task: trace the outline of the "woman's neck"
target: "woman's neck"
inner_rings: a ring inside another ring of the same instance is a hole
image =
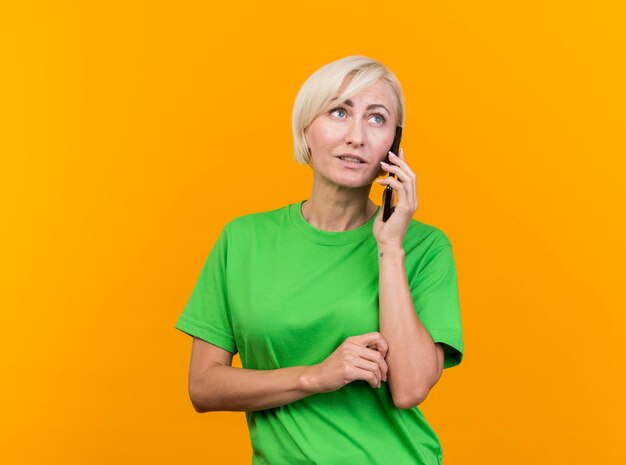
[[[378,207],[369,199],[370,186],[360,189],[335,189],[322,192],[314,186],[311,196],[302,205],[302,215],[312,226],[325,231],[340,232],[357,228],[368,222],[376,212]]]

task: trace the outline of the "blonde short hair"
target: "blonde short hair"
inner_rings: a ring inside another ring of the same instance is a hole
[[[395,116],[397,124],[404,128],[405,118],[404,98],[400,83],[393,73],[382,63],[362,55],[352,55],[327,64],[317,70],[304,82],[295,99],[292,116],[292,127],[294,139],[294,159],[300,164],[311,164],[311,153],[305,138],[304,131],[319,115],[333,108],[336,104],[332,99],[341,86],[346,77],[351,76],[352,80],[338,98],[339,102],[343,102],[364,88],[382,79],[389,85],[396,98]]]

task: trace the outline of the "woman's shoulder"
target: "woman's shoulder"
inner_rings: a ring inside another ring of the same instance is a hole
[[[291,205],[280,206],[282,207],[247,213],[237,216],[226,223],[224,227],[230,233],[243,233],[270,228],[280,224],[286,216]]]
[[[406,233],[404,245],[405,250],[410,250],[418,247],[423,250],[436,248],[445,245],[452,245],[448,236],[442,229],[437,226],[423,222],[418,220],[412,219]]]

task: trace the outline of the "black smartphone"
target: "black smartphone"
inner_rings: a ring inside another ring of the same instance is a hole
[[[393,190],[391,186],[387,185],[383,193],[383,215],[382,220],[386,222],[393,212],[394,208],[392,204],[393,196]],[[397,155],[399,149],[402,133],[402,127],[397,125],[395,136],[391,148],[388,150]],[[386,163],[390,163],[389,156],[388,153],[385,160]],[[396,175],[388,172],[388,176],[392,176],[397,179]]]

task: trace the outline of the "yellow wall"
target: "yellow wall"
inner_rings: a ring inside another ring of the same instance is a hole
[[[4,2],[0,10],[0,183],[2,250],[0,350],[1,394],[0,461],[8,464],[211,463],[248,464],[251,451],[243,412],[195,413],[186,394],[191,338],[173,328],[222,224],[240,214],[273,209],[308,197],[312,181],[310,169],[292,161],[291,110],[298,88],[315,69],[344,55],[365,54],[388,64],[404,85],[408,115],[402,147],[418,179],[418,220],[440,227],[454,243],[465,336],[465,360],[446,372],[421,408],[441,439],[447,465],[624,463],[626,453],[617,441],[624,438],[624,272],[626,40],[622,2],[523,1],[389,2],[323,0],[298,4],[178,2]],[[382,188],[375,184],[372,197],[378,201]]]

